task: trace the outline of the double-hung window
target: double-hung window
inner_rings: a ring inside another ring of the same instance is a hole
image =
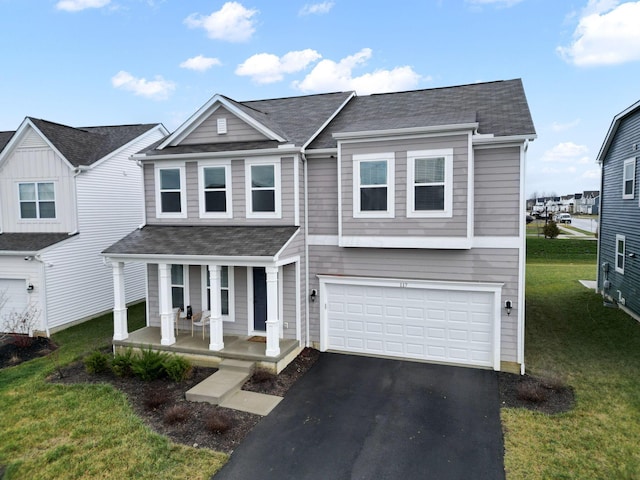
[[[395,165],[393,153],[383,153],[381,154],[365,154],[353,156],[353,202],[354,208],[353,215],[357,218],[393,218],[395,211]]]
[[[200,216],[203,218],[232,218],[232,207],[231,184],[230,172],[231,168],[230,162],[224,163],[199,164]]]
[[[158,218],[186,218],[185,185],[185,177],[184,166],[164,166],[160,167],[156,167],[156,209]]]
[[[623,167],[623,192],[622,199],[634,199],[635,179],[635,166],[636,162],[635,158],[625,160]]]
[[[172,308],[178,308],[185,309],[185,289],[184,266],[179,264],[171,264],[171,286]]]
[[[441,150],[411,151],[407,153],[408,182],[407,189],[407,217],[452,217],[452,186],[453,164],[453,152],[450,148]]]
[[[626,241],[625,236],[621,235],[616,235],[616,258],[615,271],[624,274],[625,261]]]
[[[32,182],[30,183],[18,183],[20,211],[20,219],[56,219],[55,196],[54,182]]]
[[[224,320],[233,320],[233,308],[234,304],[233,297],[233,267],[221,266],[220,269],[220,291],[221,313]],[[210,295],[210,281],[209,270],[208,267],[203,269],[205,278],[204,281],[206,288],[204,289],[206,297],[203,301],[203,305],[207,305],[207,310],[211,310]]]
[[[246,214],[248,218],[281,218],[281,198],[280,175],[280,161],[271,159],[253,159],[245,161],[246,186],[247,210]]]

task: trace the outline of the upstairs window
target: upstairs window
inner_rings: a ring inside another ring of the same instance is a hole
[[[624,274],[625,261],[626,241],[625,236],[621,235],[616,235],[616,261],[615,270],[620,273]]]
[[[184,166],[177,166],[175,167],[166,167],[156,168],[156,175],[157,193],[156,197],[157,209],[157,216],[160,218],[186,218],[186,208],[184,196],[185,189]]]
[[[394,218],[394,158],[392,153],[378,154],[354,155],[354,217],[367,217]]]
[[[200,216],[210,218],[232,218],[231,203],[231,185],[230,172],[231,166],[229,162],[227,165],[201,165],[199,177],[200,185]]]
[[[452,217],[452,186],[453,164],[453,153],[451,149],[408,152],[407,157],[408,176],[407,197],[407,217]]]
[[[634,157],[625,161],[623,167],[623,199],[634,199],[635,179],[635,165],[636,161]]]
[[[52,219],[56,218],[54,182],[34,182],[32,183],[18,183],[19,194],[20,214],[20,219]]]
[[[280,184],[280,162],[275,163],[271,161],[249,160],[246,162],[247,194],[247,218],[280,218],[281,199]]]

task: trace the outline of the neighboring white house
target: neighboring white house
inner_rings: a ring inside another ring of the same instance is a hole
[[[28,327],[37,333],[48,335],[65,327],[109,311],[114,301],[111,268],[104,265],[100,251],[144,222],[142,176],[140,167],[130,160],[131,155],[147,147],[168,133],[161,124],[106,126],[74,128],[38,119],[27,117],[15,132],[0,132],[0,292],[5,301],[0,310],[0,331],[7,331],[6,320],[12,312],[37,311],[36,322]],[[145,270],[143,265],[130,264],[125,273],[128,303],[144,299]]]

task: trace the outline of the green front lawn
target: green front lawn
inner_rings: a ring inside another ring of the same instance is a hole
[[[558,240],[528,239],[526,303],[526,368],[530,375],[560,377],[575,389],[576,405],[574,411],[554,416],[513,409],[503,409],[502,416],[506,447],[505,463],[508,479],[640,479],[640,324],[622,312],[604,307],[600,296],[582,286],[578,279],[595,279],[596,271],[595,242],[580,240]]]
[[[65,479],[96,478],[111,479],[148,478],[167,479],[176,478],[207,479],[226,462],[226,455],[210,451],[176,445],[166,438],[154,433],[135,415],[123,394],[108,385],[83,385],[67,386],[51,384],[44,379],[59,366],[69,362],[93,350],[110,344],[113,330],[111,315],[106,315],[56,334],[53,339],[61,347],[48,357],[35,360],[0,371],[0,469],[6,468],[4,479]],[[144,304],[129,309],[130,331],[144,325]]]

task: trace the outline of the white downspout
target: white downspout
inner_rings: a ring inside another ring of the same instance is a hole
[[[49,327],[47,307],[46,282],[46,268],[47,263],[41,258],[39,254],[35,254],[34,259],[40,263],[40,274],[41,280],[38,291],[39,299],[40,297],[41,312],[43,316],[43,325],[47,338],[51,335]]]
[[[308,233],[308,184],[307,161],[306,155],[303,148],[301,151],[301,157],[303,161],[304,197],[304,240],[305,262],[305,277],[304,281],[305,311],[306,319],[305,338],[306,336],[305,343],[306,347],[311,347],[310,336],[310,317],[309,306],[310,308],[308,283],[309,275],[309,256]]]
[[[146,224],[146,202],[144,196],[145,189],[144,180],[144,167],[142,163],[139,159],[135,160],[137,166],[142,169],[141,170],[141,184],[143,195],[143,200],[142,205],[143,203],[142,220],[142,224],[138,227],[139,229],[143,228]]]

